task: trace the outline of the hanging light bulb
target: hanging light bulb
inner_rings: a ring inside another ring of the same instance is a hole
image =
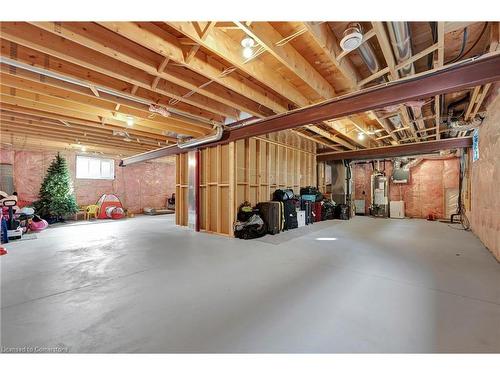
[[[365,138],[365,134],[361,132],[359,132],[357,137],[359,141],[360,140],[364,140]]]
[[[132,127],[134,124],[134,118],[131,116],[127,116],[126,119],[127,126]]]
[[[253,54],[253,51],[251,47],[245,47],[243,50],[243,56],[247,59],[251,58]]]
[[[252,48],[254,47],[255,43],[254,39],[248,36],[247,36],[241,40],[241,44],[243,48],[243,56],[248,59],[249,58],[253,55],[253,50]]]

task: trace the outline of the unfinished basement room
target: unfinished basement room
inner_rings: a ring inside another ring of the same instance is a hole
[[[500,84],[499,21],[434,21],[431,13],[428,21],[106,21],[1,21],[0,98],[2,244],[1,249],[1,350],[5,353],[500,353]],[[150,9],[151,20],[167,14]]]

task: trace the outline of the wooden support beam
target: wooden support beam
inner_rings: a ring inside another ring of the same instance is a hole
[[[219,68],[216,62],[207,62],[208,58],[204,59],[195,56],[186,64],[182,48],[177,38],[156,26],[152,24],[143,22],[134,23],[130,22],[101,22],[100,25],[161,55],[179,63],[235,92],[276,112],[276,107],[286,108],[286,104],[276,96],[267,92],[243,77],[231,74],[227,75],[220,74],[227,67]],[[173,25],[182,26],[182,30],[189,30],[185,34],[196,44],[204,47],[208,44],[219,44],[211,34],[226,33],[213,29],[203,37],[202,39],[191,22],[174,22]],[[262,115],[262,112],[252,108],[241,109],[243,100],[232,99],[233,106],[254,115]],[[177,84],[182,84],[175,75],[166,70],[161,76]],[[209,85],[203,89],[198,89],[196,85],[188,88],[208,95],[211,89]],[[222,91],[218,95],[221,101]],[[244,102],[249,106],[250,102]]]
[[[358,87],[359,74],[349,59],[342,59],[339,57],[343,52],[340,47],[337,39],[333,32],[330,28],[327,23],[321,23],[305,22],[304,25],[317,44],[319,45],[325,54],[341,73],[347,78],[350,83],[352,91]]]
[[[45,112],[32,106],[30,108],[21,106],[22,101],[12,104],[0,100],[1,106],[0,113],[4,113],[16,116],[22,116],[36,120],[49,120],[58,121],[64,124],[73,124],[77,126],[89,127],[113,130],[124,130],[125,128],[122,122],[109,119],[105,120],[102,117],[100,120],[97,118],[90,120],[92,116],[76,117],[70,117],[67,112],[63,109],[59,111],[54,107],[54,112]],[[165,136],[161,130],[147,128],[147,131],[141,126],[137,125],[132,128],[125,129],[131,134],[138,136],[151,138],[156,141],[164,141],[169,140],[173,141],[176,139]],[[32,102],[26,101],[24,104],[30,105]]]
[[[378,145],[380,145],[380,143],[377,139],[373,134],[370,134],[370,130],[366,129],[366,125],[357,117],[354,114],[353,116],[349,116],[348,119],[355,127],[369,139],[373,141]]]
[[[438,68],[443,66],[444,64],[444,48],[445,26],[445,22],[437,22],[437,39],[438,49],[437,66]]]
[[[241,53],[241,47],[239,43],[222,31],[214,28],[204,41],[199,36],[194,27],[190,22],[167,22],[167,24],[179,32],[187,36],[208,50],[229,62],[231,64],[264,84],[292,102],[300,106],[310,105],[310,101],[296,88],[263,62],[257,59],[247,64]],[[288,109],[282,106],[278,109],[275,104],[269,103],[270,107],[279,113]]]
[[[439,45],[439,43],[435,43],[435,44],[412,56],[406,60],[395,66],[395,70],[399,71],[399,70],[408,65],[413,63],[422,58],[428,55],[438,49]]]
[[[471,119],[474,119],[476,116],[491,86],[491,83],[487,83],[489,84],[484,85],[482,89],[481,93],[478,98],[474,108],[470,116]]]
[[[294,130],[292,129],[291,131],[303,138],[310,140],[314,142],[322,145],[331,149],[338,150],[336,151],[340,151],[343,150],[339,147],[333,144],[328,143],[317,137],[315,137],[305,134],[298,130]]]
[[[364,34],[362,39],[361,44],[365,43],[370,39],[376,34],[374,29],[371,29],[365,33]],[[346,51],[342,51],[342,52],[338,54],[337,59],[339,61],[349,54],[349,53],[353,51],[354,50],[350,50]]]
[[[137,86],[151,91],[151,72],[146,72],[123,62],[111,59],[102,54],[76,47],[69,41],[43,31],[33,34],[34,27],[29,25],[25,29],[21,26],[7,26],[2,22],[2,38],[48,55],[53,56],[81,67]],[[157,87],[154,91],[211,112],[234,118],[238,117],[237,111],[230,105],[220,101],[198,94],[192,95],[187,98],[182,97],[188,92],[183,87],[165,82],[161,87]],[[151,71],[156,75],[156,67],[150,66]],[[190,86],[194,89],[198,87],[195,85]]]
[[[334,89],[330,84],[305,58],[300,55],[289,42],[281,46],[275,45],[284,37],[267,22],[263,22],[253,23],[250,27],[241,22],[235,22],[244,32],[255,40],[273,56],[314,90],[317,94],[326,99],[334,97],[336,94]]]
[[[383,22],[376,21],[378,22],[372,22],[373,29],[376,34],[381,49],[388,68],[389,68],[390,79],[395,80],[399,78],[397,71],[395,68],[396,64],[392,49],[391,44],[387,35]]]
[[[388,67],[384,67],[386,68],[383,68],[362,80],[358,82],[358,86],[361,87],[372,81],[376,80],[376,79],[381,77],[390,72],[390,68]]]
[[[462,138],[451,138],[425,142],[404,144],[391,146],[366,149],[352,151],[336,152],[326,152],[318,154],[317,159],[318,162],[335,160],[367,160],[387,157],[408,156],[431,153],[439,151],[460,148],[468,148],[472,146],[472,137],[464,137]]]
[[[98,98],[93,96],[60,88],[51,84],[38,82],[22,77],[12,76],[2,71],[1,76],[3,86],[14,87],[18,89],[15,96],[30,100],[33,100],[41,103],[93,114],[106,118],[114,118],[126,122],[125,116],[134,116],[139,124],[150,127],[163,130],[171,130],[177,132],[188,132],[194,135],[201,135],[206,134],[206,130],[193,125],[191,129],[187,128],[185,124],[174,119],[160,118],[153,120],[148,119],[149,113],[146,107],[142,106],[134,106],[134,104],[122,105],[120,109],[120,113],[114,111],[117,102],[109,101],[102,95]],[[4,95],[14,96],[5,90],[1,90]]]
[[[333,142],[337,143],[349,149],[355,149],[356,147],[345,141],[341,138],[330,133],[330,132],[326,131],[315,125],[306,125],[305,128],[314,132]]]
[[[156,62],[145,61],[139,56],[124,53],[105,38],[118,37],[110,33],[100,37],[102,30],[98,25],[74,23],[63,23],[59,29],[60,33],[55,33],[51,23],[37,23],[33,26],[21,23],[13,25],[9,23],[2,23],[2,37],[17,43],[76,64],[84,67],[139,86],[151,90],[152,76],[159,76],[169,82],[154,90],[154,91],[227,117],[238,118],[238,112],[233,108],[241,108],[243,103],[252,104],[243,100],[236,100],[223,90],[214,91],[212,87],[198,88],[202,84],[197,80],[185,75],[181,77],[177,74],[172,74],[167,71],[158,74]],[[178,53],[165,53],[161,48],[165,48],[170,45],[167,41],[172,41],[176,37],[169,38],[165,36],[157,37],[154,41],[163,40],[156,50],[150,49],[169,58]],[[136,27],[136,38],[146,32],[140,28]],[[192,89],[198,94],[187,97],[183,96]],[[127,23],[121,22],[119,27],[125,28]],[[182,48],[177,44],[178,51],[182,54]],[[254,102],[254,109],[259,107]],[[249,111],[256,111],[244,106]]]

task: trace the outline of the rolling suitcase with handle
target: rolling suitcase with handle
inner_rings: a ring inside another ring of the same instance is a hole
[[[322,206],[321,202],[313,202],[312,205],[313,214],[314,218],[314,222],[317,222],[322,221]]]
[[[312,202],[307,200],[301,200],[301,211],[302,209],[305,213],[305,224],[308,225],[313,223],[312,210]]]
[[[282,230],[283,226],[283,221],[282,202],[276,202],[273,201],[269,202],[262,202],[257,204],[257,208],[261,217],[266,225],[268,233],[273,235],[278,233]]]

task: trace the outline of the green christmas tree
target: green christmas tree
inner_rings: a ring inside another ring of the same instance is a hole
[[[36,213],[43,217],[53,217],[60,219],[65,215],[78,212],[78,206],[73,191],[73,187],[71,177],[67,165],[66,160],[58,153],[48,169],[45,177],[40,189],[38,201],[34,202]]]

